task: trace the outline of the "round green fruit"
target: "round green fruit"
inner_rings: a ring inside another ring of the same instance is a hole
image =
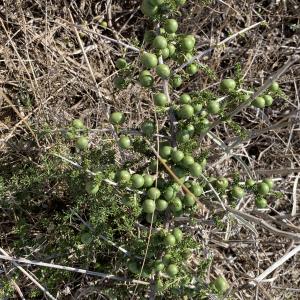
[[[183,143],[189,141],[190,137],[190,135],[188,131],[186,130],[180,130],[182,131],[178,131],[176,135],[176,139],[179,143]]]
[[[182,104],[189,104],[193,101],[192,100],[189,94],[185,93],[184,93],[180,96],[179,101],[179,103]]]
[[[252,179],[247,179],[245,183],[245,186],[249,188],[255,185],[256,182]]]
[[[156,199],[156,210],[157,210],[161,212],[166,210],[168,206],[168,202],[166,200],[162,199],[158,199],[157,201]]]
[[[73,120],[72,125],[75,129],[84,129],[85,127],[82,121],[83,120],[78,119],[74,119],[76,120]]]
[[[144,177],[142,175],[138,174],[134,174],[131,178],[132,184],[134,188],[140,188],[144,186]]]
[[[159,64],[156,68],[156,72],[159,77],[163,79],[167,79],[170,75],[171,73],[170,69],[167,65],[163,64]]]
[[[175,163],[179,163],[184,157],[184,153],[182,151],[178,150],[173,150],[171,154],[172,161]]]
[[[262,97],[258,97],[252,101],[252,105],[257,108],[261,108],[261,109],[265,107],[265,99]]]
[[[143,203],[142,207],[144,212],[147,213],[151,214],[154,213],[156,207],[155,202],[154,200],[150,199],[146,199]]]
[[[174,198],[175,192],[173,188],[172,187],[168,187],[164,190],[163,195],[164,199],[168,201],[172,200]]]
[[[220,294],[221,292],[221,294],[225,292],[229,287],[229,286],[225,278],[221,276],[218,277],[214,280],[213,285]]]
[[[164,239],[164,242],[166,246],[174,246],[176,244],[176,240],[175,236],[171,234],[167,234]]]
[[[201,175],[202,171],[202,166],[198,163],[194,163],[189,166],[189,170],[192,176],[195,177],[199,177]]]
[[[148,120],[144,121],[141,127],[142,132],[147,136],[151,136],[155,131],[155,125],[152,121]]]
[[[103,20],[103,21],[100,22],[100,26],[103,28],[107,28],[108,27],[108,23],[107,22]]]
[[[166,32],[172,34],[170,33],[175,33],[178,29],[178,22],[174,19],[168,19],[165,21],[164,28]]]
[[[272,96],[268,95],[267,95],[263,96],[263,97],[265,101],[265,106],[268,107],[272,105],[273,104],[273,100]]]
[[[159,189],[155,187],[151,187],[148,191],[147,194],[149,198],[155,200],[159,198],[161,194],[160,190]]]
[[[262,198],[256,198],[255,200],[255,204],[257,208],[262,209],[266,208],[268,204],[266,199]]]
[[[167,105],[168,104],[168,100],[167,96],[163,93],[159,92],[154,95],[154,101],[155,105],[159,106],[163,106],[162,107]]]
[[[202,104],[198,103],[199,104],[193,104],[193,106],[195,113],[199,113],[202,109],[203,108]]]
[[[241,199],[244,195],[245,193],[243,189],[242,188],[238,186],[234,186],[231,191],[231,193],[234,198]]]
[[[125,149],[129,149],[131,145],[131,142],[129,137],[127,136],[121,136],[119,140],[119,143],[118,143],[120,147],[120,148]]]
[[[127,63],[125,59],[123,58],[119,58],[118,60],[117,58],[116,64],[115,62],[117,69],[123,69],[127,67]]]
[[[190,190],[196,197],[200,197],[198,196],[202,195],[203,191],[203,187],[198,184],[192,184],[190,188]]]
[[[99,186],[100,188],[99,184],[94,183],[93,181],[88,181],[85,186],[85,189],[88,194],[95,195],[99,190]]]
[[[171,57],[175,54],[176,50],[176,47],[172,44],[168,44],[169,54],[170,58]]]
[[[170,206],[170,208],[172,212],[178,212],[182,210],[182,201],[177,197],[176,197],[171,201]]]
[[[111,123],[115,125],[118,125],[123,123],[125,118],[124,117],[123,113],[119,112],[113,112],[110,116],[109,120],[110,122]]]
[[[278,83],[274,81],[274,83],[273,81],[270,87],[270,90],[273,92],[277,92],[279,89],[279,84]]]
[[[166,38],[160,35],[159,35],[155,37],[152,44],[154,48],[158,49],[162,49],[167,48],[168,44]]]
[[[143,176],[144,180],[144,187],[151,187],[153,185],[154,181],[153,177],[151,175],[147,174],[146,174]]]
[[[186,73],[190,75],[195,75],[198,71],[199,69],[197,65],[198,64],[192,63],[188,65],[185,69]]]
[[[164,285],[161,279],[157,279],[154,284],[155,290],[155,291],[160,292],[164,290]]]
[[[191,52],[193,49],[195,45],[195,38],[192,36],[189,35],[185,37],[181,40],[180,45],[181,49],[186,52]]]
[[[183,82],[183,81],[180,75],[175,75],[171,78],[171,82],[170,82],[172,87],[175,88],[177,88],[181,86]]]
[[[183,204],[188,207],[192,207],[195,204],[196,200],[194,195],[190,194],[186,194],[183,199]]]
[[[162,261],[155,261],[154,268],[155,271],[158,272],[164,271],[162,270],[166,267],[165,266]]]
[[[215,101],[210,101],[207,106],[207,109],[209,113],[213,114],[217,114],[220,110],[220,106],[219,102]]]
[[[168,265],[166,269],[166,273],[171,277],[175,277],[177,275],[179,271],[177,265],[173,264],[169,264],[171,265]]]
[[[142,87],[151,87],[153,85],[154,81],[154,80],[150,72],[146,70],[145,70],[141,72],[139,76],[139,82]]]
[[[86,150],[88,147],[88,138],[83,136],[79,137],[76,141],[76,147],[81,150]]]
[[[229,78],[225,79],[221,82],[221,89],[226,92],[230,92],[235,90],[236,86],[236,82],[232,79]]]
[[[178,112],[179,117],[183,119],[188,119],[194,116],[194,109],[192,105],[188,104],[183,104],[180,108]]]
[[[182,241],[183,236],[183,232],[178,228],[174,228],[172,233],[176,240],[178,242]]]
[[[188,124],[185,129],[189,132],[190,135],[193,135],[195,131],[195,128],[193,124]]]
[[[267,184],[268,185],[270,190],[274,187],[274,183],[272,179],[270,178],[267,178],[263,179],[263,182]]]
[[[73,131],[68,131],[68,133],[67,131],[65,135],[68,140],[72,140],[75,139],[76,136],[75,133],[71,132]]]
[[[226,189],[228,186],[229,185],[228,180],[224,177],[219,177],[214,183],[215,186],[220,189]]]
[[[189,166],[191,166],[195,162],[193,157],[189,155],[186,155],[181,161],[181,165],[185,168],[189,168]]]
[[[163,146],[159,149],[159,153],[161,157],[166,159],[171,155],[172,149],[170,146]]]
[[[157,12],[158,10],[158,6],[154,6],[148,1],[150,0],[143,0],[141,7],[141,10],[144,15],[150,17],[154,16]]]
[[[141,57],[141,61],[143,65],[146,69],[150,69],[156,67],[158,64],[158,60],[156,55],[151,53],[144,52]]]
[[[172,259],[172,258],[171,254],[165,254],[162,259],[163,264],[166,266],[170,264]]]
[[[126,170],[122,170],[118,172],[116,176],[119,182],[124,183],[125,183],[129,182],[131,177],[130,173]]]
[[[163,59],[167,59],[170,55],[170,52],[168,47],[166,48],[165,48],[161,50],[161,54]]]
[[[270,190],[269,185],[267,183],[263,182],[259,183],[257,185],[257,190],[258,194],[263,195],[261,196],[268,194]]]

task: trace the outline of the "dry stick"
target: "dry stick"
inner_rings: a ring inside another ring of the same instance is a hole
[[[271,273],[275,270],[292,257],[297,254],[300,250],[300,245],[294,248],[294,249],[287,253],[283,256],[277,261],[268,268],[262,273],[250,282],[249,285],[253,286],[253,287],[257,285],[261,282],[262,282],[264,278],[265,278]]]
[[[23,268],[17,263],[18,261],[9,256],[7,252],[3,249],[0,246],[0,252],[4,254],[5,255],[0,255],[0,259],[2,259],[10,261],[27,277],[44,293],[52,300],[57,300],[57,298],[56,298],[49,293],[38,281]]]
[[[30,260],[23,258],[14,258],[7,255],[0,255],[0,259],[10,261],[17,266],[19,265],[16,263],[22,263],[30,265],[34,265],[38,266],[51,268],[68,271],[88,275],[99,277],[106,279],[110,279],[118,281],[122,281],[136,284],[136,283],[144,285],[149,285],[149,283],[144,281],[139,280],[129,279],[122,277],[117,276],[88,270],[59,265],[55,264],[46,263],[39,261]],[[52,296],[51,295],[51,299],[55,300],[57,299]]]
[[[272,85],[273,81],[275,81],[282,75],[296,62],[300,59],[300,55],[294,55],[296,56],[291,56],[288,60],[283,66],[267,79],[265,83],[250,97],[248,101],[245,102],[240,105],[225,117],[225,119],[227,118],[231,118],[240,112],[245,108],[249,106],[253,100],[254,99],[260,95],[267,89]],[[217,120],[209,127],[209,131],[210,130],[218,125],[223,122],[222,118],[221,120]]]

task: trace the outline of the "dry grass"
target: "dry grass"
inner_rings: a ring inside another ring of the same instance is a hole
[[[74,118],[82,117],[91,131],[92,143],[97,144],[103,137],[101,129],[107,128],[107,113],[111,107],[125,111],[129,117],[129,126],[134,127],[151,113],[152,107],[147,94],[136,84],[121,92],[116,92],[113,88],[112,79],[115,73],[114,60],[125,52],[124,47],[101,38],[100,34],[131,44],[137,39],[141,40],[144,28],[148,21],[142,17],[138,7],[139,1],[64,1],[38,1],[6,0],[0,6],[0,87],[3,94],[0,98],[0,149],[3,162],[34,159],[54,147],[56,134]],[[205,62],[216,74],[217,81],[210,78],[203,73],[184,85],[182,90],[213,88],[223,77],[232,74],[234,66],[239,63],[246,84],[257,88],[293,54],[300,54],[300,34],[299,3],[295,1],[214,1],[208,6],[202,6],[195,1],[182,9],[181,26],[182,32],[191,32],[197,35],[199,52],[233,34],[257,22],[266,21],[267,26],[259,26],[232,40],[223,47],[215,49],[210,57]],[[300,135],[299,118],[300,70],[298,61],[279,81],[288,99],[278,99],[273,107],[260,113],[253,109],[246,109],[235,118],[252,132],[253,138],[237,144],[232,150],[232,157],[223,157],[222,152],[209,137],[203,140],[202,149],[216,149],[211,163],[214,167],[211,173],[226,175],[236,171],[245,172],[239,161],[233,157],[239,157],[247,166],[248,170],[259,179],[270,175],[276,179],[276,190],[286,193],[283,199],[271,201],[268,217],[264,219],[276,228],[300,234],[299,208]],[[300,263],[298,254],[277,268],[266,281],[253,288],[245,285],[292,249],[299,241],[292,241],[288,238],[277,236],[255,223],[257,234],[249,229],[249,225],[230,226],[232,222],[229,216],[226,220],[228,225],[225,232],[218,232],[215,226],[201,226],[193,232],[197,235],[200,229],[201,241],[213,258],[212,275],[224,274],[233,285],[232,298],[237,299],[300,299]],[[228,128],[219,125],[213,133],[226,143],[235,138],[233,132]],[[53,136],[39,141],[38,130],[47,126],[53,130]],[[86,59],[80,46],[70,12],[82,39]],[[106,19],[110,24],[109,29],[103,30],[99,25],[99,20]],[[126,53],[135,64],[136,53],[127,49]],[[252,207],[242,202],[239,208],[248,210]],[[275,130],[264,130],[276,123]],[[254,215],[261,216],[255,210]]]

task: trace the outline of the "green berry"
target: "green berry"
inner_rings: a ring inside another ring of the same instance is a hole
[[[156,261],[154,267],[155,271],[157,272],[161,272],[165,267],[165,265],[161,262],[163,261]]]
[[[186,155],[181,161],[181,165],[185,168],[189,168],[189,166],[191,166],[195,162],[193,157],[189,155]]]
[[[193,135],[195,131],[195,129],[194,125],[190,124],[188,124],[185,129],[188,131],[190,135]]]
[[[143,187],[144,183],[144,178],[143,176],[138,174],[134,174],[131,178],[132,184],[134,188],[139,188]]]
[[[166,273],[171,277],[173,277],[177,275],[179,271],[178,272],[178,268],[177,265],[173,264],[169,264],[171,265],[168,265],[166,269]]]
[[[220,104],[216,101],[210,101],[207,106],[207,109],[209,113],[213,114],[217,114],[220,110]]]
[[[176,197],[171,201],[170,206],[170,208],[172,212],[178,212],[182,210],[182,201],[177,197]]]
[[[175,33],[178,29],[178,22],[174,19],[168,19],[165,21],[164,28],[167,33]]]
[[[245,192],[244,191],[241,187],[237,186],[234,186],[232,189],[231,193],[234,198],[240,199],[244,196]]]
[[[108,27],[108,23],[107,22],[103,20],[103,21],[100,22],[100,26],[103,28],[107,28]]]
[[[175,236],[171,234],[167,234],[165,238],[164,237],[164,242],[166,246],[174,246],[176,244],[176,240]]]
[[[194,116],[194,110],[193,106],[192,106],[189,104],[183,104],[180,108],[178,112],[178,113],[180,117],[180,118],[184,119],[188,119]]]
[[[154,48],[159,49],[163,49],[167,47],[168,45],[166,38],[160,35],[159,35],[155,37],[152,44]]]
[[[173,150],[171,154],[172,161],[175,163],[179,163],[184,157],[184,153],[182,151],[178,150]]]
[[[219,177],[214,183],[215,186],[220,189],[226,189],[228,186],[229,185],[228,180],[224,177]]]
[[[267,178],[263,179],[263,182],[267,184],[268,185],[270,190],[273,188],[274,184],[273,180],[270,178]]]
[[[169,201],[174,198],[175,192],[173,188],[172,187],[168,187],[164,190],[163,195],[163,196],[165,200]]]
[[[163,79],[167,79],[170,76],[171,72],[168,66],[164,64],[160,64],[156,67],[156,71],[157,75]]]
[[[170,58],[171,57],[175,54],[176,50],[176,47],[172,44],[168,44],[169,54]]]
[[[146,199],[143,203],[142,207],[144,212],[147,213],[151,214],[154,213],[156,207],[155,202],[154,200],[150,199]]]
[[[182,231],[178,228],[174,228],[172,233],[178,243],[179,242],[182,240],[183,236],[183,235]]]
[[[120,147],[120,148],[125,149],[129,149],[131,145],[131,142],[129,137],[127,136],[121,136],[119,140],[119,143],[118,143]]]
[[[159,153],[161,157],[166,159],[171,155],[172,149],[170,146],[162,146],[161,148],[160,146]]]
[[[186,194],[183,199],[183,204],[188,207],[192,207],[195,204],[196,200],[194,195],[190,194]]]
[[[124,122],[124,118],[125,120],[123,113],[119,112],[115,112],[110,115],[110,120],[109,118],[110,123],[115,124],[113,125],[118,125]]]
[[[189,166],[189,170],[192,176],[195,177],[199,177],[201,175],[202,171],[202,166],[198,163],[194,163]]]
[[[154,6],[147,0],[143,0],[142,4],[141,5],[141,10],[144,15],[149,17],[153,16],[157,13],[158,9],[158,6]]]
[[[161,212],[166,210],[168,206],[168,202],[166,200],[162,199],[158,199],[156,202],[156,210],[160,211]]]
[[[142,132],[147,136],[151,136],[155,131],[155,125],[152,121],[148,120],[144,121],[141,127]]]
[[[165,254],[162,259],[163,264],[166,266],[170,264],[172,259],[172,258],[171,254]]]
[[[181,86],[183,82],[183,81],[180,75],[174,75],[171,79],[171,84],[173,88],[177,88]]]
[[[192,51],[195,45],[195,38],[193,36],[189,35],[185,37],[181,40],[180,45],[181,49],[186,52],[188,52]]]
[[[273,100],[272,96],[268,95],[267,95],[263,96],[263,97],[265,101],[265,106],[268,107],[272,105],[273,104]]]
[[[123,69],[127,67],[127,63],[125,59],[123,58],[119,58],[118,60],[117,58],[116,65],[117,69]]]
[[[221,276],[220,276],[214,280],[213,285],[220,294],[221,292],[221,294],[225,292],[229,287],[229,286],[225,278]]]
[[[279,89],[279,84],[276,82],[272,82],[271,87],[270,85],[270,90],[273,92],[277,92]]]
[[[182,104],[189,104],[193,101],[192,100],[189,94],[185,93],[183,93],[180,97],[179,101],[181,105]]]
[[[252,101],[252,105],[257,108],[261,108],[261,109],[265,107],[265,99],[262,97],[258,97]]]
[[[234,90],[235,90],[236,86],[236,82],[232,79],[231,79],[227,78],[229,79],[224,79],[221,83],[221,89],[226,92],[230,92]]]
[[[153,85],[154,81],[154,80],[150,72],[146,70],[145,70],[141,72],[139,76],[139,83],[140,83],[142,87],[151,87]]]
[[[203,189],[202,186],[201,186],[198,184],[192,184],[190,188],[190,191],[197,197],[198,197],[203,193]]]
[[[249,188],[255,185],[256,182],[252,179],[247,179],[245,183],[245,186]]]
[[[153,177],[151,175],[147,174],[146,174],[143,176],[144,180],[144,187],[151,187],[153,185],[154,181]]]
[[[156,55],[151,53],[144,52],[141,57],[141,61],[143,65],[146,69],[150,69],[156,67],[158,64],[158,60]]]
[[[126,170],[122,170],[118,172],[116,176],[118,181],[122,183],[126,183],[129,182],[131,177],[130,173]]]
[[[176,139],[179,143],[183,143],[189,141],[190,137],[190,135],[188,131],[186,130],[180,130],[182,131],[178,131],[176,135]]]
[[[193,106],[195,113],[199,113],[202,109],[203,105],[202,107],[202,104],[198,103],[199,104],[193,104]]]
[[[155,200],[159,198],[161,194],[160,190],[159,189],[155,187],[151,187],[148,191],[147,194],[149,198]]]
[[[266,208],[268,204],[266,199],[262,198],[256,198],[255,200],[255,204],[257,208],[262,209]]]
[[[257,186],[257,192],[261,195],[263,196],[269,193],[270,189],[268,184],[264,182],[260,182],[262,183],[258,183]]]
[[[86,150],[88,147],[88,138],[83,136],[82,136],[78,138],[76,142],[76,147],[81,150]]]
[[[170,55],[170,51],[168,47],[166,48],[165,48],[161,50],[161,54],[163,59],[167,59]]]
[[[168,104],[168,100],[167,96],[163,93],[160,92],[154,95],[154,101],[155,105],[160,106],[166,106]]]
[[[185,69],[186,73],[190,75],[195,75],[198,71],[199,69],[197,65],[198,64],[192,63],[188,65]]]

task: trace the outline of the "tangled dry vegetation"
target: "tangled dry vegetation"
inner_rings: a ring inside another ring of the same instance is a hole
[[[120,41],[136,46],[141,39],[149,21],[141,14],[138,1],[129,0],[123,1],[110,0],[106,1],[5,0],[0,5],[0,168],[1,184],[5,181],[7,169],[29,162],[39,167],[43,156],[62,143],[60,139],[61,131],[75,118],[82,118],[89,129],[92,147],[112,138],[107,130],[108,122],[107,115],[111,108],[127,113],[128,127],[133,129],[152,113],[154,106],[141,86],[133,85],[122,91],[116,91],[113,86],[113,76],[117,73],[113,62],[124,53],[135,62],[136,53],[122,46]],[[278,81],[285,95],[277,99],[273,107],[261,111],[251,108],[244,110],[234,118],[251,133],[251,137],[239,142],[227,153],[211,139],[205,137],[201,142],[201,150],[213,151],[213,156],[209,156],[208,171],[215,175],[229,176],[237,172],[245,174],[245,169],[258,178],[273,177],[276,183],[276,191],[284,193],[282,197],[270,199],[268,213],[252,210],[246,201],[240,205],[239,210],[251,212],[256,219],[238,222],[232,215],[227,215],[225,226],[221,229],[215,225],[209,213],[199,217],[199,224],[191,229],[196,239],[213,259],[206,276],[225,275],[232,288],[227,296],[233,299],[300,299],[300,269],[299,252],[286,261],[281,261],[272,272],[254,287],[248,284],[300,244],[300,192],[299,188],[300,156],[300,129],[299,125],[300,93],[300,64],[298,59]],[[300,5],[297,0],[223,1],[200,1],[194,0],[185,5],[179,18],[182,32],[194,33],[197,37],[197,47],[199,51],[206,50],[231,35],[259,22],[263,22],[214,49],[201,63],[205,66],[199,74],[183,86],[182,90],[217,88],[222,78],[229,76],[240,67],[240,72],[247,86],[259,87],[293,55],[300,55]],[[76,277],[74,281],[57,286],[58,299],[98,299],[94,294],[96,289],[100,300],[102,282],[91,277]],[[22,253],[22,249],[15,249],[15,226],[18,215],[3,206],[0,199],[0,245],[11,257]],[[231,128],[221,125],[214,130],[214,134],[229,147],[237,138]],[[19,279],[13,282],[14,295],[26,294],[32,284],[26,275],[22,275]],[[16,267],[7,260],[0,260],[0,277],[11,277]],[[56,193],[65,203],[63,187],[50,186],[45,182],[44,193]],[[5,191],[2,197],[14,202],[14,191]],[[36,244],[29,258],[40,257],[39,248]],[[21,265],[30,272],[35,273],[40,267]],[[33,226],[34,235],[44,235],[42,230]],[[107,30],[99,26],[102,19],[108,22]],[[110,42],[104,37],[109,37],[120,42]],[[267,228],[261,221],[271,225],[273,229]],[[72,267],[72,259],[65,264]],[[50,195],[47,204],[51,207]]]

